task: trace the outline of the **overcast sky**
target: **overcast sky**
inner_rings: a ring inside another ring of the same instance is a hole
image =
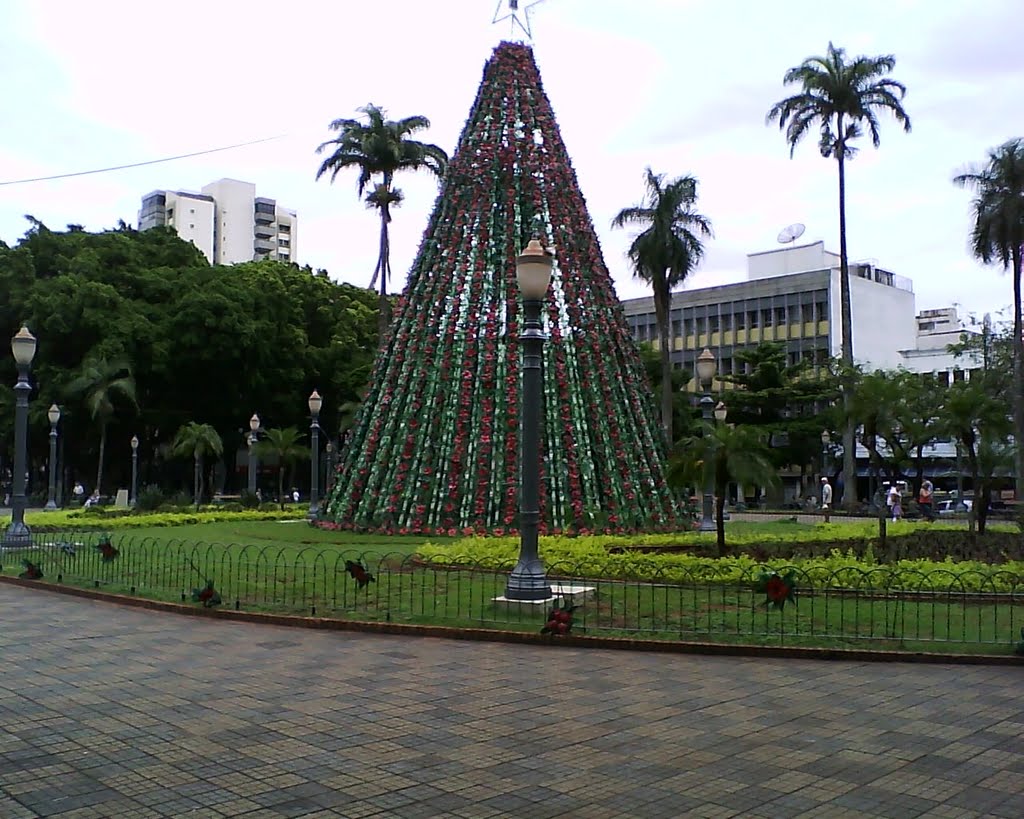
[[[807,225],[802,242],[820,239],[838,252],[836,163],[819,158],[813,134],[791,160],[782,133],[763,122],[770,105],[793,92],[781,84],[785,69],[825,50],[830,39],[852,54],[895,54],[894,77],[906,84],[911,135],[885,117],[880,151],[865,142],[848,170],[848,232],[851,260],[868,259],[913,280],[919,310],[961,303],[965,312],[997,311],[1012,301],[1010,280],[1001,270],[975,264],[967,250],[970,196],[949,181],[969,163],[983,161],[988,149],[1024,132],[1024,17],[1019,0],[864,0],[847,4],[797,0],[546,0],[531,9],[536,58],[621,298],[647,294],[623,259],[630,234],[608,228],[615,211],[640,199],[644,167],[672,176],[692,172],[700,181],[700,210],[713,220],[716,235],[688,288],[742,280],[748,253],[776,248],[776,235],[790,222]],[[0,134],[0,181],[91,169],[170,156],[282,134],[282,139],[207,156],[68,180],[0,187],[0,238],[11,244],[26,231],[26,212],[58,230],[73,222],[93,231],[136,220],[141,194],[160,188],[195,190],[220,177],[240,178],[299,214],[298,260],[355,284],[368,284],[377,251],[377,219],[355,196],[355,172],[315,183],[315,147],[330,136],[327,123],[373,101],[395,117],[425,114],[433,124],[423,138],[453,151],[492,48],[510,33],[509,23],[491,25],[497,0],[394,0],[390,2],[185,0],[158,6],[94,1],[33,3],[0,0],[0,55],[5,97]],[[407,197],[393,224],[394,290],[403,285],[437,190],[431,179],[406,176],[398,181]]]

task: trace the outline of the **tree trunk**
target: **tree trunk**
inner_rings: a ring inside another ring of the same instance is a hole
[[[982,479],[975,491],[975,496],[973,506],[976,511],[976,517],[979,535],[984,535],[986,530],[987,516],[989,504],[990,489],[988,480]]]
[[[194,457],[194,503],[197,509],[199,508],[201,499],[201,468],[200,457],[197,452]]]
[[[844,143],[840,139],[837,149],[839,176],[840,263],[841,355],[841,360],[847,369],[853,366],[852,310],[846,236]],[[843,507],[850,512],[857,503],[855,420],[850,412],[853,388],[848,371],[844,375],[843,399],[847,420],[843,435]],[[838,132],[842,135],[842,117],[838,121]]]
[[[105,420],[101,422],[101,435],[98,459],[97,475],[95,489],[102,494],[101,487],[105,455],[105,448],[107,429],[107,423]]]
[[[391,220],[389,203],[385,200],[380,207],[381,224],[378,267],[377,273],[380,277],[379,286],[379,344],[383,345],[391,321],[390,304],[387,297],[387,282],[390,271],[389,224]],[[391,187],[391,178],[390,174],[385,174],[383,183],[386,190],[386,195],[390,195]]]
[[[283,490],[283,484],[284,470],[283,459],[279,460],[278,469],[278,498],[281,510],[284,511],[285,505]]]
[[[671,294],[666,285],[666,290],[664,294],[663,317],[658,317],[662,374],[661,395],[661,401],[662,423],[666,438],[667,445],[671,448],[673,441],[673,396],[670,327],[670,314]]]
[[[1024,498],[1024,338],[1022,338],[1022,298],[1021,287],[1022,265],[1022,248],[1018,247],[1013,255],[1013,284],[1014,300],[1013,345],[1013,399],[1012,406],[1014,421],[1015,453],[1015,489],[1017,501]]]
[[[973,445],[968,454],[971,471],[972,481],[972,488],[974,492],[974,499],[968,513],[969,527],[969,531],[972,535],[975,531],[979,505],[979,472],[977,455]],[[963,503],[963,498],[961,497],[958,502]]]
[[[725,495],[727,490],[727,486],[720,486],[716,488],[716,498],[715,503],[717,546],[718,556],[721,557],[726,554],[726,543],[725,536],[724,515]]]

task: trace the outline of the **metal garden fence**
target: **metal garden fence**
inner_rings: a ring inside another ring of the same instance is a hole
[[[780,611],[765,605],[765,594],[753,591],[763,566],[726,579],[675,569],[670,580],[640,557],[630,564],[633,577],[593,577],[576,565],[549,563],[548,576],[555,588],[576,588],[563,597],[577,604],[572,632],[591,635],[649,637],[671,640],[926,650],[940,644],[953,651],[1007,650],[1018,641],[1024,621],[1024,576],[994,567],[986,571],[931,570],[918,572],[882,565],[868,569],[808,570],[779,564],[772,569],[794,572],[797,600]],[[109,539],[119,554],[107,561],[98,548],[102,533],[34,534],[32,549],[0,551],[0,572],[18,575],[27,559],[42,572],[42,580],[161,600],[191,602],[193,593],[212,582],[226,608],[349,619],[524,630],[539,629],[546,619],[547,606],[500,602],[510,567],[477,563],[431,566],[405,554],[368,555],[335,547],[260,546],[160,540],[115,535]],[[374,577],[362,588],[346,569],[346,561],[358,562]]]

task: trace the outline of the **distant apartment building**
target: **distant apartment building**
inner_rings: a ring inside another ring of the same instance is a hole
[[[228,264],[265,259],[274,259],[289,262],[296,262],[297,232],[297,212],[279,206],[273,199],[257,197],[254,184],[231,179],[222,179],[203,187],[200,193],[182,191],[156,190],[144,196],[139,214],[139,229],[144,230],[158,226],[172,227],[180,237],[195,244],[212,264]]]

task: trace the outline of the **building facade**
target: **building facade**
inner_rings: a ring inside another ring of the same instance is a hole
[[[195,244],[212,264],[228,264],[265,259],[295,262],[297,242],[297,215],[295,211],[281,207],[272,199],[256,196],[255,184],[231,179],[221,179],[203,187],[200,193],[160,190],[152,192],[143,197],[139,217],[139,229],[144,230],[158,226],[172,227],[180,237]]]
[[[765,341],[784,342],[790,365],[808,361],[818,367],[841,353],[839,257],[825,250],[822,242],[748,255],[748,281],[675,293],[670,314],[670,338],[673,366],[691,373],[691,387],[696,387],[696,357],[706,347],[716,355],[719,375],[739,374],[741,365],[735,354]],[[915,346],[915,302],[911,281],[866,262],[850,264],[854,352],[856,361],[873,368],[892,368],[900,365],[900,351]],[[635,339],[659,345],[653,297],[623,301],[627,320]]]
[[[748,255],[747,281],[674,293],[670,314],[671,359],[674,367],[690,374],[687,390],[697,392],[696,358],[705,347],[716,356],[718,375],[741,374],[737,353],[767,341],[784,343],[789,365],[807,361],[818,367],[842,353],[839,257],[818,243]],[[954,306],[917,313],[911,281],[868,262],[851,262],[850,267],[851,304],[854,359],[867,369],[901,369],[929,375],[943,385],[970,378],[971,372],[982,365],[976,355],[955,356],[947,349],[975,331],[963,325]],[[635,339],[660,347],[652,297],[623,301],[626,318]],[[956,445],[944,438],[925,448],[926,474],[937,479],[953,475],[958,462]],[[867,449],[858,441],[856,451],[860,497],[872,497],[873,487]],[[797,473],[784,470],[777,500],[792,501],[804,488]],[[841,447],[833,441],[822,456],[833,466],[839,463]],[[728,384],[718,381],[713,389],[724,389]]]

